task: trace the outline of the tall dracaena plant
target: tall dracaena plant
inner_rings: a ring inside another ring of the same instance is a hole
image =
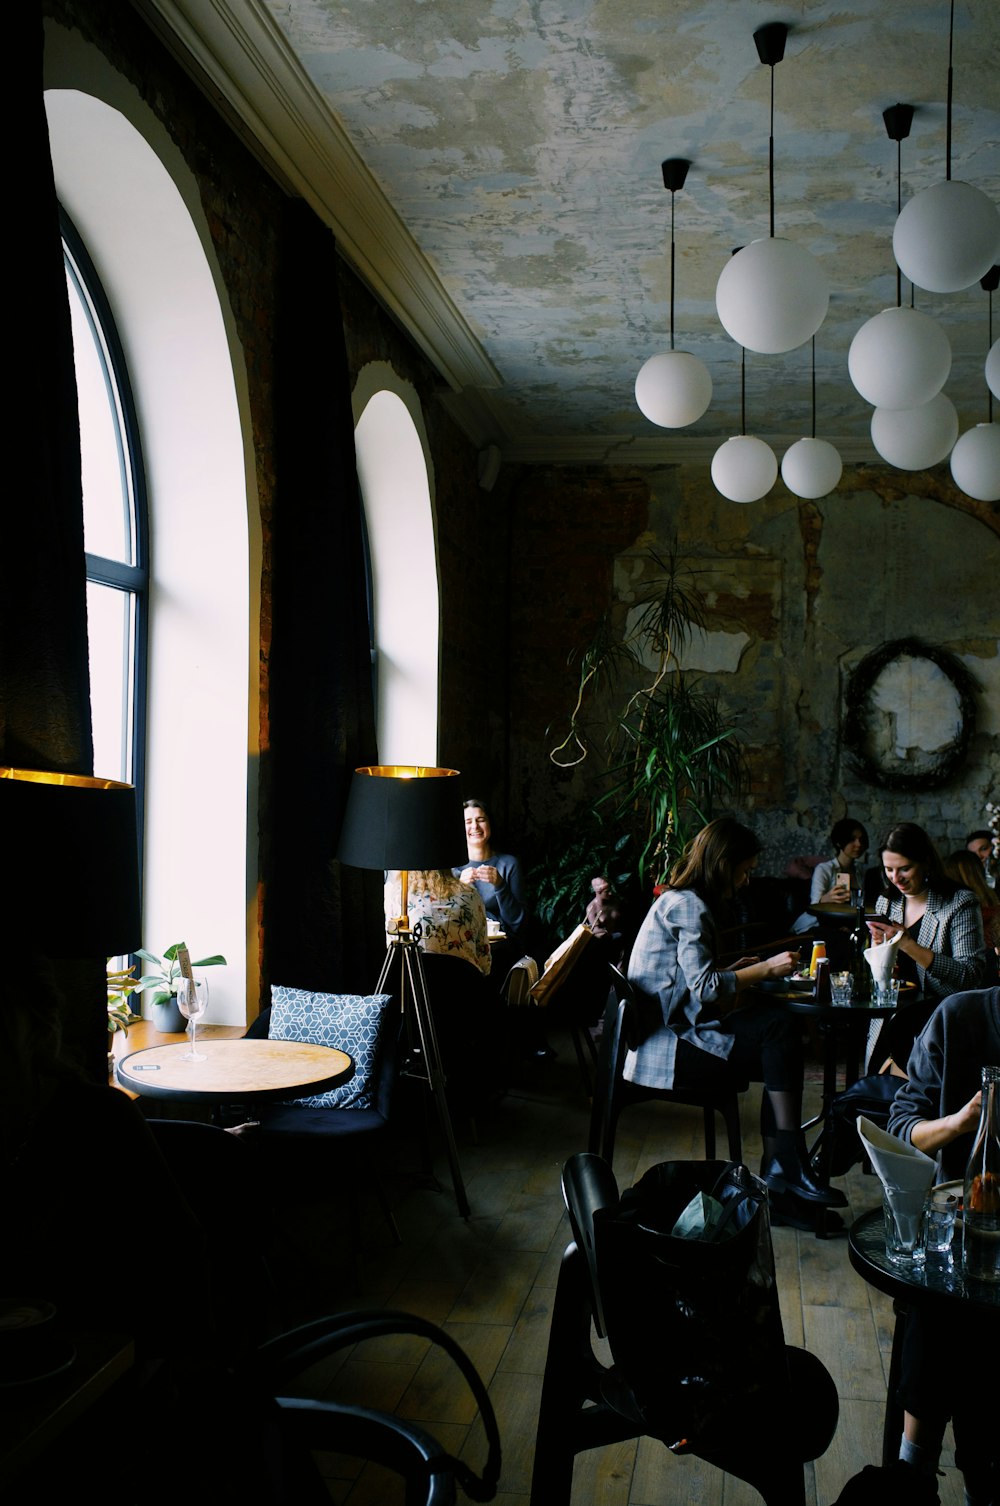
[[[692,572],[679,564],[675,548],[663,557],[651,551],[649,556],[660,572],[649,584],[645,602],[625,640],[613,640],[606,622],[581,660],[580,683],[567,737],[549,756],[563,766],[579,763],[587,756],[588,746],[581,719],[585,695],[603,681],[610,689],[626,664],[653,668],[651,681],[632,693],[617,716],[607,742],[609,790],[597,801],[596,811],[618,829],[631,830],[638,848],[637,871],[643,888],[663,878],[686,843],[711,816],[716,798],[724,790],[735,796],[745,777],[745,760],[734,724],[722,716],[715,692],[685,678],[679,659],[694,630],[705,627],[703,604],[694,586]],[[574,757],[563,756],[572,745]]]

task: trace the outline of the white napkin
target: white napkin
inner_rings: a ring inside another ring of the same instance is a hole
[[[884,986],[891,979],[898,949],[903,933],[899,932],[895,937],[879,943],[874,942],[862,953],[872,973],[874,984],[878,987]]]
[[[927,1192],[934,1181],[937,1169],[936,1161],[912,1145],[891,1135],[860,1114],[856,1122],[858,1132],[892,1205],[901,1233],[914,1233],[922,1213]]]
[[[937,1161],[909,1143],[890,1134],[864,1116],[859,1115],[856,1122],[859,1135],[870,1157],[873,1166],[884,1186],[889,1190],[920,1191],[922,1197],[933,1182]]]

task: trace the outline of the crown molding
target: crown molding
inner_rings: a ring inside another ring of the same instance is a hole
[[[342,253],[455,391],[470,385],[489,388],[502,386],[500,374],[361,158],[319,90],[311,82],[259,0],[133,0],[137,8],[202,89],[249,133],[251,146],[284,186],[301,195],[332,230]]]

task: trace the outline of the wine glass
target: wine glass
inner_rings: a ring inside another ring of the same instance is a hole
[[[197,1022],[206,1013],[208,1002],[208,985],[206,980],[180,977],[177,984],[177,1003],[182,1015],[191,1022],[191,1032],[190,1047],[182,1056],[183,1061],[203,1061],[207,1059],[204,1053],[197,1052],[196,1043]]]

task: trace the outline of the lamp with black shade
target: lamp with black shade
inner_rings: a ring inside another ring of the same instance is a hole
[[[356,768],[350,789],[337,852],[338,860],[350,866],[373,870],[399,870],[401,875],[401,913],[387,932],[388,946],[375,992],[386,992],[393,973],[398,971],[401,1001],[411,1035],[407,1073],[422,1080],[432,1094],[445,1143],[457,1203],[463,1218],[470,1214],[445,1092],[446,1086],[421,956],[419,923],[411,927],[407,911],[408,871],[449,867],[464,843],[456,769],[417,765],[373,765]]]
[[[4,895],[4,919],[19,956],[17,972],[21,991],[30,991],[33,966],[46,970],[52,958],[64,964],[101,960],[100,1023],[94,1034],[83,1017],[68,1033],[77,1038],[85,1067],[97,1077],[106,1063],[107,1028],[103,1013],[105,959],[133,952],[142,942],[135,789],[115,780],[78,774],[1,766],[0,775],[0,866]],[[89,980],[83,993],[89,997]]]

